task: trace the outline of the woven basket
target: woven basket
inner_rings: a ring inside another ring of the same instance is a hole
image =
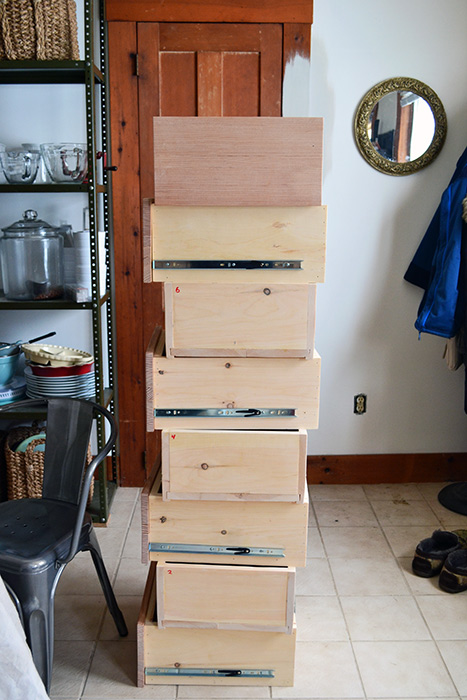
[[[24,452],[15,452],[12,448],[24,439],[45,431],[34,426],[20,426],[9,431],[5,444],[5,456],[7,471],[7,490],[8,500],[27,498],[40,498],[42,494],[42,489],[44,465],[44,452],[34,452],[34,447],[45,443],[45,439],[32,440]],[[94,483],[92,480],[88,500],[88,504],[93,497]],[[89,444],[87,455],[87,466],[92,461],[91,450]]]
[[[0,0],[0,60],[79,60],[79,50],[77,32],[76,5],[74,0]]]

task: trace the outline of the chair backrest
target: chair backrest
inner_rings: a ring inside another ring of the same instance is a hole
[[[9,419],[8,411],[12,410],[47,409],[47,434],[44,459],[44,471],[42,496],[75,504],[79,503],[80,513],[78,520],[83,516],[87,498],[87,494],[94,471],[115,444],[117,437],[117,427],[115,419],[105,408],[89,400],[59,397],[47,399],[30,399],[0,406],[0,419]],[[89,442],[94,416],[107,421],[110,433],[105,442],[88,467],[86,463]],[[87,468],[84,489],[83,487],[83,475]],[[77,520],[76,532],[79,532],[80,525]]]
[[[85,401],[67,398],[54,398],[48,400],[46,438],[44,461],[44,473],[42,494],[43,498],[51,498],[77,504],[79,500],[86,460],[93,419],[93,405]]]

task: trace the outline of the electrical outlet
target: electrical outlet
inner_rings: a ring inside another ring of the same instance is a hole
[[[367,409],[367,395],[362,393],[361,393],[354,396],[354,413],[360,415],[365,413]]]

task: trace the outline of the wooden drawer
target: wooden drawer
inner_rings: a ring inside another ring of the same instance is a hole
[[[144,282],[214,282],[274,284],[316,283],[324,281],[326,234],[326,206],[296,207],[247,207],[159,206],[146,199],[143,208],[143,252]]]
[[[162,430],[162,490],[163,500],[227,500],[280,501],[303,502],[306,485],[307,432],[303,429],[296,431],[229,431],[181,430]]]
[[[301,357],[308,358],[312,355],[314,344],[316,298],[316,285],[306,284],[271,284],[267,286],[257,284],[183,283],[178,284],[166,283],[164,287],[165,311],[166,357]]]
[[[254,117],[154,117],[154,164],[155,176],[154,199],[157,204],[184,206],[192,205],[265,206],[275,205],[298,206],[321,204],[322,170],[323,118],[290,118]]]
[[[306,491],[303,503],[267,502],[199,501],[195,500],[163,501],[160,469],[156,469],[143,489],[141,498],[142,518],[142,560],[166,560],[196,563],[257,565],[262,566],[287,566],[302,567],[306,565],[306,557],[309,499]]]
[[[291,634],[293,626],[295,583],[295,568],[238,566],[180,563],[160,560],[156,566],[157,614],[159,628],[171,627],[281,632]]]
[[[151,341],[146,358],[147,424],[148,432],[156,429],[188,428],[207,429],[281,429],[316,428],[318,424],[319,398],[320,358],[315,351],[311,359],[277,358],[213,358],[178,358],[168,359],[164,354],[164,332],[158,327]]]
[[[138,686],[149,684],[259,686],[292,686],[294,678],[294,664],[296,641],[296,628],[294,622],[291,634],[267,631],[228,630],[187,628],[161,628],[154,613],[156,606],[155,563],[150,568],[137,626],[138,664]]]

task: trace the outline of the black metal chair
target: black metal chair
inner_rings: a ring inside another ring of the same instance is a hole
[[[126,636],[128,632],[123,616],[117,604],[104,564],[90,514],[86,510],[91,481],[95,470],[115,444],[117,433],[115,420],[107,410],[91,401],[67,398],[53,398],[46,400],[27,400],[0,407],[0,419],[8,418],[7,410],[43,407],[47,410],[47,435],[45,448],[42,498],[13,500],[0,503],[0,574],[6,584],[20,615],[34,662],[48,692],[50,688],[53,660],[54,628],[54,597],[58,582],[66,566],[79,551],[90,550],[107,604],[120,636]],[[93,422],[95,416],[105,417],[110,426],[110,434],[103,447],[86,468],[87,451]]]

